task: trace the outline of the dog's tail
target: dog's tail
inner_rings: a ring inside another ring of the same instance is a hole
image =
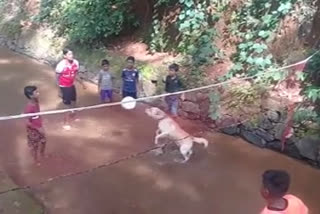
[[[208,141],[207,140],[203,138],[193,137],[193,141],[196,143],[201,144],[203,144],[205,148],[208,147]]]

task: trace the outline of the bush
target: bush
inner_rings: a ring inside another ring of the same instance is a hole
[[[42,2],[41,11],[38,17],[37,17],[39,21],[46,21],[55,25],[61,34],[65,34],[69,36],[72,41],[83,43],[89,43],[106,38],[112,35],[118,35],[124,28],[127,24],[138,25],[134,17],[130,12],[130,0],[44,0]]]

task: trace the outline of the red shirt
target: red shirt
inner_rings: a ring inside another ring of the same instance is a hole
[[[59,86],[62,87],[70,87],[74,85],[74,81],[77,73],[79,69],[79,64],[77,60],[73,60],[71,63],[67,60],[65,59],[61,61],[60,62],[56,68],[56,73],[60,74],[58,80]]]
[[[284,210],[272,210],[267,207],[265,207],[261,214],[308,214],[308,209],[304,203],[298,198],[292,195],[287,195],[283,197],[287,200],[288,204],[287,208]]]
[[[32,128],[41,128],[42,126],[42,121],[41,116],[32,116],[34,117],[29,117],[28,120],[29,121],[28,125],[30,124]],[[35,113],[40,112],[40,107],[38,103],[34,103],[30,102],[26,105],[24,112],[24,113],[28,114],[26,113]]]

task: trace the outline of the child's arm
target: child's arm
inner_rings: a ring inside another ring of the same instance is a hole
[[[64,68],[62,60],[56,67],[55,71],[56,77],[56,82],[58,86],[59,84],[59,79],[61,75],[61,73],[62,73]]]
[[[99,93],[101,86],[100,88],[102,79],[102,75],[99,71],[98,78],[98,91]]]

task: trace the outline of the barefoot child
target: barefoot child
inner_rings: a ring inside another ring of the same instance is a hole
[[[127,67],[122,70],[122,81],[123,79],[122,94],[123,98],[128,96],[136,99],[138,97],[139,81],[139,72],[134,66],[135,62],[135,58],[131,56],[130,55],[127,59]]]
[[[99,73],[98,76],[98,91],[100,95],[100,99],[102,103],[108,102],[112,102],[112,90],[113,86],[112,82],[114,78],[109,70],[109,61],[105,59],[103,59],[101,64],[102,68]]]
[[[62,95],[62,101],[66,108],[73,108],[76,106],[77,96],[75,84],[76,79],[81,85],[82,85],[83,89],[87,89],[83,82],[78,76],[79,66],[79,62],[75,59],[74,58],[73,53],[72,51],[68,49],[64,49],[63,52],[63,60],[61,60],[58,64],[56,68],[56,74],[59,85]],[[71,120],[75,118],[75,113],[73,112],[69,113],[69,112],[65,114],[63,128],[66,130],[70,130],[71,128],[70,124]]]
[[[180,91],[182,88],[182,84],[180,79],[177,75],[177,73],[179,70],[179,65],[178,65],[174,63],[169,66],[169,73],[165,79],[164,81],[165,85],[165,89],[166,93],[172,93]],[[173,117],[177,117],[178,115],[178,111],[179,101],[180,95],[170,95],[165,97],[165,100],[167,104],[169,112]],[[182,93],[181,98],[184,99],[184,95]]]
[[[281,170],[266,170],[262,176],[262,186],[261,193],[263,197],[266,201],[267,205],[260,214],[308,214],[308,209],[304,203],[300,199],[293,195],[287,194],[290,184],[290,178],[289,174],[285,171]]]
[[[35,162],[35,163],[39,163],[38,160],[38,152],[43,158],[44,156],[46,143],[46,139],[44,131],[42,125],[42,120],[40,116],[33,116],[28,118],[27,123],[27,138],[29,149],[30,147],[31,154]],[[29,100],[25,108],[24,113],[35,113],[40,112],[40,108],[38,99],[39,95],[39,93],[36,86],[26,86],[24,89],[24,93],[28,100]]]

